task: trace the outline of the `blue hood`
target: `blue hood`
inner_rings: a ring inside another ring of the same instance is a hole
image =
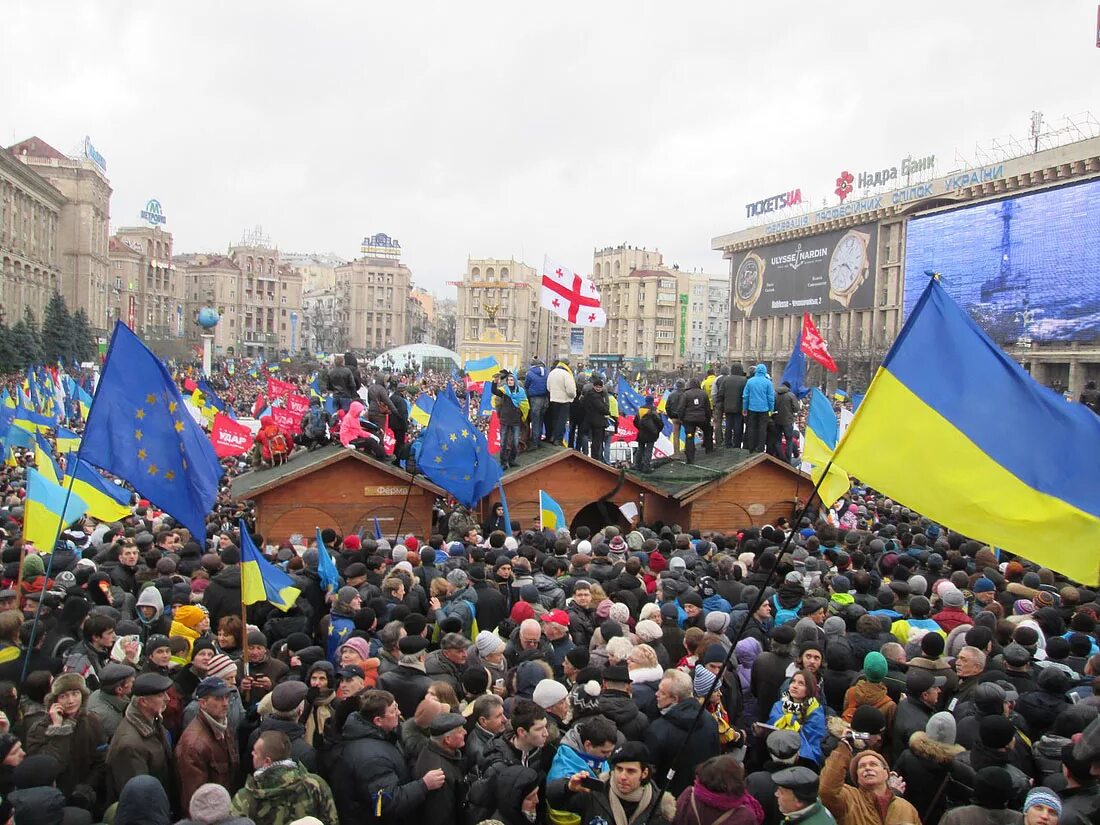
[[[754,370],[754,375],[759,376],[767,376],[767,367],[763,364],[757,364]]]

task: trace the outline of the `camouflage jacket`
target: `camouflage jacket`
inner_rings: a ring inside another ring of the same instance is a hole
[[[289,825],[299,819],[309,816],[315,817],[328,825],[338,825],[338,815],[329,786],[321,777],[309,773],[301,763],[288,760],[273,765],[258,775],[254,773],[248,776],[244,788],[237,792],[232,801],[232,810],[235,815],[251,818],[257,825]]]

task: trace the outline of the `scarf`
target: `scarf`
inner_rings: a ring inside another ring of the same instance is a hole
[[[799,731],[805,722],[806,718],[820,707],[817,700],[812,698],[800,701],[793,700],[787,692],[781,698],[781,706],[782,714],[774,723],[778,729],[785,730]]]
[[[224,739],[226,735],[228,727],[228,718],[224,721],[219,721],[200,708],[199,711],[212,730],[215,738]]]
[[[721,793],[708,788],[696,779],[692,788],[692,792],[696,799],[711,808],[722,811],[730,810],[740,807],[748,807],[752,813],[757,825],[761,825],[765,817],[765,812],[757,799],[747,792],[736,795]]]
[[[648,782],[630,794],[620,795],[617,791],[613,781],[608,783],[608,790],[609,802],[615,825],[632,825],[650,806],[653,795],[652,785]],[[632,815],[628,819],[621,800],[638,803]]]

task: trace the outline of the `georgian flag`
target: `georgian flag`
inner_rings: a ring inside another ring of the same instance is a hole
[[[575,274],[569,269],[544,257],[544,267],[540,297],[540,305],[554,314],[566,320],[573,326],[588,327],[605,327],[607,320],[606,315],[601,306],[599,293],[591,279]]]

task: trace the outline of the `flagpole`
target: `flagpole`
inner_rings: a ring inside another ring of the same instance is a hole
[[[414,484],[416,473],[411,473],[406,492],[402,509],[398,520],[394,538],[395,544],[400,542],[400,533],[403,523],[403,519],[407,510],[408,503],[412,488]]]

